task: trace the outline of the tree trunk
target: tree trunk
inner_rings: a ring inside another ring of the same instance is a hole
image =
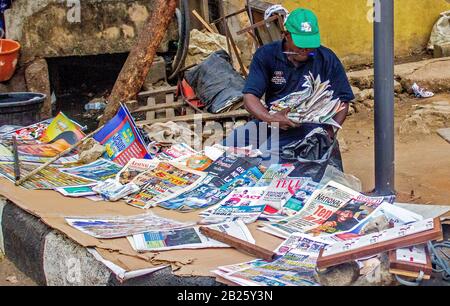
[[[131,50],[126,62],[120,73],[108,100],[108,104],[99,125],[103,125],[116,115],[121,103],[134,99],[142,87],[148,74],[154,59],[156,52],[164,37],[168,27],[175,13],[177,4],[177,0],[152,0],[155,2],[154,9],[142,29],[136,44]]]

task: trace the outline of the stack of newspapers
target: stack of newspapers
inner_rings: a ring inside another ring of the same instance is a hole
[[[345,108],[344,107],[339,98],[333,99],[334,92],[330,89],[330,81],[322,82],[320,76],[320,75],[315,79],[311,73],[305,77],[306,80],[303,86],[305,90],[293,93],[277,101],[273,102],[270,111],[271,114],[282,111],[288,108],[292,111],[288,115],[289,119],[296,123],[305,123],[326,124],[341,128],[339,124],[332,118]]]

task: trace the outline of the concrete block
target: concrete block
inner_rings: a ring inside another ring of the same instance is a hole
[[[25,70],[25,77],[28,89],[28,91],[34,92],[38,92],[46,95],[47,97],[41,109],[41,119],[45,120],[52,117],[51,91],[48,66],[45,59],[38,59],[31,63]]]
[[[166,81],[167,78],[166,73],[166,64],[164,58],[160,57],[155,57],[153,63],[145,81],[144,87],[152,87],[152,85],[157,83],[161,81]]]

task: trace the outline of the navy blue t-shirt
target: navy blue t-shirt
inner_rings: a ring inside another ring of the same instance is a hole
[[[283,41],[278,41],[271,44],[266,45],[257,50],[254,56],[250,69],[250,73],[243,91],[244,94],[252,94],[260,98],[266,95],[265,100],[268,105],[294,92],[304,90],[305,78],[311,71],[315,78],[320,74],[322,82],[330,79],[331,90],[334,90],[334,98],[339,98],[343,102],[350,102],[355,98],[343,66],[340,60],[332,50],[322,46],[315,50],[315,55],[310,57],[308,61],[302,63],[297,67],[291,62],[283,52]]]

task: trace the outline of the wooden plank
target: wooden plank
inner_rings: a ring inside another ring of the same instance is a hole
[[[192,13],[200,22],[209,32],[214,33],[219,33],[213,29],[209,23],[204,20],[196,10],[193,10]]]
[[[427,264],[421,264],[413,263],[402,261],[397,260],[397,251],[395,250],[390,251],[389,254],[390,270],[401,271],[404,273],[414,273],[418,274],[422,271],[426,275],[431,276],[433,271],[431,258],[430,253],[427,246],[425,248],[426,252],[426,256]]]
[[[449,143],[450,143],[450,128],[445,128],[447,129],[441,129],[437,130],[437,133],[445,140]]]
[[[173,102],[175,103],[159,104],[152,106],[143,106],[135,109],[132,113],[135,113],[149,111],[154,111],[168,108],[167,109],[171,108],[173,109],[181,107],[186,105],[186,103],[184,102]]]
[[[443,236],[441,223],[439,217],[434,220],[434,228],[426,231],[407,236],[378,243],[374,243],[368,246],[344,252],[324,257],[324,247],[320,252],[317,262],[317,266],[320,270],[339,265],[348,262],[375,255],[383,252],[387,252],[395,249],[404,248],[425,243],[429,241],[438,240]]]
[[[175,117],[175,109],[173,108],[168,108],[166,107],[166,118],[171,118]],[[173,104],[174,102],[174,95],[173,93],[170,93],[166,94],[166,106],[169,104]]]
[[[216,120],[232,118],[237,118],[248,117],[251,115],[245,110],[237,110],[239,111],[227,112],[228,113],[214,114],[207,113],[201,114],[197,114],[182,116],[175,117],[171,119],[164,118],[152,120],[148,120],[137,122],[137,125],[141,127],[149,124],[158,123],[162,123],[170,121],[177,122],[190,122],[194,121],[196,115],[204,121],[211,120]]]
[[[200,2],[201,10],[204,20],[206,20],[208,22],[210,21],[209,6],[208,0],[201,0]]]
[[[251,31],[267,24],[268,23],[272,22],[278,19],[278,16],[272,16],[266,20],[264,20],[254,24],[254,25],[247,27],[237,32],[237,35],[241,35]]]
[[[245,78],[247,78],[249,73],[249,72],[243,63],[240,52],[233,37],[229,28],[227,20],[226,22],[225,20],[224,24],[232,47],[239,64],[241,71]]]
[[[252,244],[246,241],[239,239],[235,237],[213,229],[206,227],[200,227],[200,232],[204,235],[215,240],[226,244],[236,249],[237,250],[256,257],[256,258],[265,260],[266,261],[272,261],[276,258],[277,254],[271,251],[254,244]]]
[[[148,111],[146,114],[146,119],[147,121],[155,119],[156,113],[155,111]],[[149,97],[147,100],[147,106],[150,107],[154,106],[156,105],[156,101],[154,97]]]
[[[138,98],[148,98],[148,97],[160,94],[164,94],[172,92],[176,92],[177,88],[178,87],[175,86],[171,87],[167,87],[159,88],[155,90],[147,91],[142,92],[138,94]]]

